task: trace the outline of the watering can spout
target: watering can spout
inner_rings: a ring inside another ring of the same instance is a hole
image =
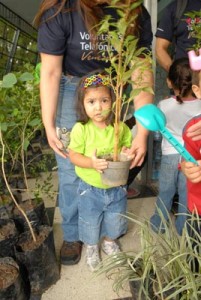
[[[134,117],[147,129],[151,131],[160,131],[164,137],[165,138],[167,139],[169,143],[173,145],[173,146],[180,154],[185,160],[190,161],[196,164],[197,166],[197,162],[191,155],[176,139],[168,130],[166,127],[166,118],[163,112],[155,105],[151,104],[147,104],[142,107],[134,112]]]
[[[134,117],[147,129],[151,131],[159,131],[164,129],[166,122],[166,118],[163,112],[153,104],[147,104],[142,107],[134,112]]]

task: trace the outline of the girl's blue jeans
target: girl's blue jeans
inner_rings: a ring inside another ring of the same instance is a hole
[[[70,162],[69,158],[65,159],[58,155],[56,155],[57,164],[58,166],[59,188],[59,206],[62,218],[63,240],[71,242],[79,240],[78,227],[78,203],[77,192],[78,184],[79,180],[75,173],[74,165]],[[76,121],[75,102],[75,92],[78,82],[81,79],[77,77],[70,77],[64,76],[61,78],[60,91],[57,112],[56,122],[56,126],[60,128],[66,128],[69,130],[71,130]]]
[[[98,243],[102,237],[106,236],[113,240],[117,238],[126,233],[127,229],[127,220],[125,216],[127,207],[127,191],[126,186],[123,186],[106,189],[102,189],[94,187],[80,180],[78,191],[79,197],[78,201],[79,215],[79,240],[83,241],[86,244],[93,245]]]
[[[163,215],[164,219],[168,221],[169,219],[169,213],[171,210],[174,195],[177,192],[179,196],[178,209],[178,213],[176,217],[175,224],[178,234],[180,235],[182,234],[182,230],[186,221],[187,213],[187,194],[186,179],[184,175],[178,168],[178,164],[180,160],[180,154],[173,154],[171,155],[162,155],[160,171],[159,176],[159,192],[156,203],[156,209],[154,214],[151,218],[150,221],[152,225],[153,230],[157,232],[160,229],[162,232],[164,227],[161,219],[160,214]]]

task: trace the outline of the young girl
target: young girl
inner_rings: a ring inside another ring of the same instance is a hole
[[[89,75],[82,78],[78,86],[77,99],[77,103],[76,108],[79,122],[76,123],[71,132],[71,139],[69,147],[69,156],[72,163],[75,164],[75,170],[80,180],[78,191],[79,195],[78,203],[79,217],[79,238],[86,246],[86,258],[87,264],[92,271],[96,268],[100,261],[99,248],[99,241],[103,236],[102,249],[108,255],[114,254],[120,251],[119,246],[115,240],[127,231],[127,220],[121,215],[126,213],[127,201],[127,197],[126,186],[112,187],[102,184],[100,173],[107,168],[108,164],[106,160],[98,157],[102,154],[109,154],[113,152],[114,134],[112,105],[114,101],[114,94],[109,82],[109,77],[102,72],[94,72]],[[130,129],[123,123],[121,123],[120,152],[123,146],[130,147],[132,138]]]
[[[184,224],[186,220],[187,208],[186,197],[186,179],[183,173],[177,168],[180,161],[180,156],[171,144],[166,139],[162,139],[162,155],[159,179],[159,192],[156,203],[156,209],[154,214],[150,220],[154,231],[164,231],[164,227],[161,218],[161,214],[163,215],[165,220],[168,220],[168,214],[171,210],[173,198],[176,191],[179,195],[178,212],[175,223],[178,234],[181,235]],[[196,99],[192,91],[192,72],[187,58],[182,58],[175,61],[170,67],[167,80],[169,88],[173,89],[175,96],[161,101],[158,106],[164,112],[167,121],[166,126],[176,139],[177,138],[183,145],[182,134],[183,128],[186,122],[199,111],[201,110],[201,100]]]

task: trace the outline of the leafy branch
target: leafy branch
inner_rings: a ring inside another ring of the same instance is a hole
[[[119,148],[120,122],[122,118],[122,111],[123,107],[126,107],[123,120],[128,110],[129,103],[142,91],[153,92],[147,84],[143,82],[143,74],[146,69],[148,64],[152,63],[151,54],[146,52],[144,47],[139,48],[138,45],[139,38],[135,35],[134,30],[136,23],[137,14],[132,12],[143,2],[140,0],[134,3],[132,0],[128,0],[120,4],[119,0],[112,0],[110,7],[116,10],[119,16],[118,20],[112,18],[112,16],[108,15],[101,21],[98,34],[108,36],[107,43],[102,42],[102,49],[103,47],[102,56],[106,62],[110,62],[110,66],[106,70],[110,77],[110,81],[116,97],[116,100],[113,108],[115,116],[114,129],[115,129],[114,150],[114,155],[113,160],[118,161]],[[131,91],[129,95],[125,95],[124,92],[125,87],[129,84],[133,85],[132,74],[137,70],[138,72],[138,76],[135,80],[135,86],[138,87]],[[143,60],[139,58],[143,56]]]

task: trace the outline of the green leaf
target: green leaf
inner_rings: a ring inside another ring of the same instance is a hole
[[[11,88],[17,83],[17,79],[15,75],[12,73],[8,73],[7,75],[3,76],[3,80],[1,86],[3,88]]]
[[[26,152],[29,145],[29,143],[30,143],[28,139],[25,138],[23,145],[24,152],[25,150]]]
[[[7,130],[8,127],[6,123],[0,123],[0,130],[3,131],[7,131]]]
[[[30,72],[26,72],[22,74],[19,79],[24,82],[34,80],[34,78],[33,74],[29,73]]]
[[[17,116],[19,112],[20,111],[16,108],[14,108],[13,112],[13,116]]]
[[[28,123],[28,125],[33,127],[39,125],[41,123],[41,119],[36,118],[32,120]]]

